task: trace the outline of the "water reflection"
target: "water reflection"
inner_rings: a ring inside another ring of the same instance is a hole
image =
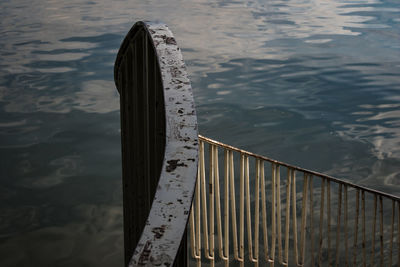
[[[197,85],[202,88],[209,88],[207,93],[199,92],[200,99],[204,104],[199,106],[200,121],[200,130],[205,129],[209,135],[226,140],[226,133],[218,129],[218,125],[224,124],[224,129],[228,129],[231,143],[250,150],[268,154],[273,157],[312,169],[315,169],[395,193],[400,191],[396,181],[398,170],[399,157],[398,104],[386,97],[398,83],[393,80],[384,85],[380,85],[378,90],[369,83],[376,78],[374,74],[367,75],[364,71],[339,65],[333,66],[338,59],[333,57],[292,57],[287,60],[266,60],[236,59],[221,64],[219,71],[207,73],[207,78]],[[376,68],[385,69],[381,64],[370,64]],[[236,139],[245,134],[247,139]],[[387,70],[394,74],[397,69]],[[376,103],[375,105],[358,103]],[[225,110],[232,105],[236,107]],[[320,62],[320,67],[314,62]]]
[[[25,160],[19,163],[21,167],[20,169],[24,176],[30,177],[21,181],[21,185],[25,187],[42,188],[50,187],[58,185],[63,182],[66,178],[71,177],[75,177],[79,175],[81,171],[81,160],[78,155],[70,155],[64,157],[51,160],[48,164],[48,169],[54,169],[48,175],[44,176],[35,177],[33,174],[32,165],[29,160]]]
[[[340,1],[315,1],[305,0],[303,1],[273,1],[273,3],[262,1],[249,1],[249,5],[255,8],[254,15],[258,20],[260,29],[267,30],[272,36],[281,35],[292,38],[306,38],[314,36],[334,34],[335,35],[358,35],[361,33],[356,30],[350,28],[360,28],[371,27],[364,24],[374,19],[374,16],[367,16],[359,12],[378,11],[372,5],[381,3],[376,0],[351,3],[344,3]],[[264,25],[279,25],[279,27],[267,27]],[[378,24],[374,27],[385,27],[387,26]],[[396,12],[396,10],[390,12]]]
[[[120,167],[119,98],[113,84],[113,64],[117,50],[124,35],[134,21],[144,19],[164,21],[171,27],[182,49],[193,84],[198,111],[200,132],[228,143],[311,169],[315,169],[395,194],[400,192],[399,110],[400,36],[399,23],[400,3],[393,0],[342,1],[304,0],[280,0],[208,1],[204,0],[138,1],[35,1],[2,1],[0,12],[0,266],[33,265],[41,266],[122,265],[121,172]]]
[[[122,226],[122,211],[118,206],[81,204],[77,206],[72,210],[64,210],[74,217],[75,222],[63,225],[54,225],[46,227],[41,227],[23,234],[17,234],[10,238],[0,244],[0,253],[3,266],[24,266],[29,265],[33,262],[42,266],[53,266],[57,261],[57,266],[79,266],[83,264],[90,266],[123,266],[123,257],[122,253],[123,249]],[[22,215],[29,216],[27,210],[17,210],[9,214],[13,218],[18,213]],[[39,216],[43,216],[43,214],[34,214],[35,211],[31,209],[31,214],[37,221]],[[14,218],[14,219],[26,221],[25,217]],[[6,253],[12,252],[13,257],[9,257]],[[43,222],[37,222],[37,228],[39,223],[43,224]]]
[[[373,151],[378,159],[391,158],[400,158],[400,113],[398,110],[400,104],[395,103],[391,104],[365,105],[360,105],[361,112],[354,112],[353,115],[357,118],[354,124],[344,125],[345,130],[341,131],[341,135],[354,139],[366,140],[370,142],[374,145]]]

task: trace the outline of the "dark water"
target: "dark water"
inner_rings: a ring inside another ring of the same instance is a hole
[[[400,195],[400,2],[394,0],[330,1],[326,0],[218,1],[53,1],[38,1],[2,0],[0,6],[0,266],[123,266],[122,216],[119,120],[119,98],[113,83],[113,63],[122,38],[136,19],[161,20],[169,25],[182,49],[193,84],[199,119],[200,132],[212,138],[284,161],[320,171],[395,194]]]

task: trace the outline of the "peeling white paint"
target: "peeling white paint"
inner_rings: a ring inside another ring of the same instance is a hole
[[[198,150],[198,141],[197,120],[191,86],[181,52],[171,32],[165,24],[144,22],[138,22],[135,26],[142,26],[151,37],[156,51],[161,72],[164,91],[166,126],[166,144],[163,165],[159,182],[151,210],[141,237],[130,262],[129,266],[172,266],[175,257],[177,252],[188,220],[197,174]]]

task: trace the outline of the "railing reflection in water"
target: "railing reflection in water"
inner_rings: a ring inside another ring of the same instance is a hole
[[[318,173],[292,166],[224,144],[199,135],[200,144],[198,174],[196,189],[189,221],[191,265],[224,266],[367,266],[400,266],[400,201],[398,197]]]

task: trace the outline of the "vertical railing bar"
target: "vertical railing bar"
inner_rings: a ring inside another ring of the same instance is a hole
[[[374,194],[374,201],[373,220],[372,237],[371,253],[370,258],[371,266],[374,266],[375,247],[375,243],[376,227],[377,208],[377,195]]]
[[[198,262],[198,258],[199,260],[201,255],[200,256],[199,250],[200,246],[198,244],[199,238],[197,234],[200,231],[197,231],[199,225],[199,221],[197,221],[200,217],[198,213],[199,193],[199,179],[200,175],[199,174],[199,169],[201,168],[198,168],[197,173],[198,173],[196,181],[196,185],[195,194],[192,204],[190,216],[190,237],[192,257]]]
[[[147,172],[148,170],[148,161],[146,153],[147,147],[147,126],[146,128],[147,119],[145,118],[146,114],[146,107],[147,101],[145,101],[146,96],[144,70],[143,65],[145,64],[143,56],[144,55],[143,50],[144,50],[143,45],[144,32],[142,30],[139,35],[140,36],[135,42],[135,68],[134,72],[137,77],[133,77],[134,82],[135,94],[133,97],[135,102],[134,103],[136,114],[136,119],[138,123],[139,127],[134,127],[134,129],[137,133],[139,138],[132,137],[138,142],[139,153],[138,162],[142,167],[138,170],[140,176],[144,177],[144,183],[146,187],[142,189],[142,192],[145,192],[146,200],[146,211],[150,210],[152,200],[151,197],[150,183],[150,179],[146,179],[148,176]],[[143,140],[140,142],[137,140]]]
[[[278,165],[276,169],[276,192],[277,216],[277,232],[278,238],[277,236],[278,242],[278,258],[280,263],[282,263],[283,260],[282,255],[282,230],[281,223],[282,219],[281,214],[281,203],[280,184],[280,166]]]
[[[144,59],[144,70],[145,90],[147,93],[145,99],[147,107],[146,113],[147,137],[147,150],[148,158],[147,156],[148,164],[148,177],[152,180],[151,187],[152,194],[155,194],[158,182],[158,179],[152,177],[157,177],[154,173],[154,168],[151,169],[150,162],[154,162],[154,156],[155,158],[154,149],[155,140],[154,136],[155,132],[155,127],[153,127],[155,120],[153,120],[153,111],[155,108],[153,98],[153,91],[152,84],[153,80],[152,73],[152,69],[150,65],[152,62],[150,59],[150,54],[154,54],[153,53],[151,46],[150,36],[144,35],[144,51],[143,55]]]
[[[243,266],[244,262],[244,170],[245,172],[244,166],[245,156],[242,152],[240,155],[240,241],[239,245],[240,251],[240,256],[243,260],[241,263]]]
[[[144,121],[145,125],[144,130],[145,149],[144,149],[146,157],[145,163],[146,165],[146,176],[151,179],[148,179],[150,183],[149,188],[149,202],[151,207],[153,194],[154,194],[159,180],[153,181],[155,179],[151,176],[151,172],[150,161],[151,163],[150,154],[151,156],[150,149],[150,141],[149,139],[150,135],[149,130],[150,132],[149,107],[149,95],[148,72],[148,56],[147,58],[148,50],[148,37],[144,34],[142,39],[143,45],[143,84],[144,91],[143,102],[145,106],[144,111]]]
[[[323,230],[324,209],[324,204],[325,186],[325,180],[326,179],[322,178],[321,189],[321,197],[320,210],[319,229],[319,243],[318,262],[319,266],[323,265],[322,264],[322,252],[323,238],[322,234]]]
[[[359,212],[359,195],[360,191],[361,190],[357,189],[356,194],[356,213],[354,229],[354,233],[353,250],[353,266],[356,266],[357,262],[357,244],[358,230]]]
[[[157,100],[157,79],[154,77],[158,75],[156,61],[156,56],[153,51],[152,46],[151,37],[147,35],[147,46],[148,46],[147,50],[148,54],[147,53],[148,61],[148,76],[147,74],[149,93],[149,100],[151,108],[150,110],[149,117],[150,130],[149,131],[151,143],[150,144],[151,148],[150,148],[152,156],[152,161],[155,163],[160,156],[157,150],[157,132],[158,134],[157,128],[158,124],[157,123],[157,107],[158,109]],[[151,177],[158,175],[156,168],[151,168]],[[153,187],[156,189],[158,184],[156,182]]]
[[[255,190],[255,208],[254,212],[255,216],[254,229],[255,227],[254,240],[254,256],[252,261],[257,263],[254,265],[258,267],[259,251],[259,201],[259,193],[260,181],[259,164],[260,160],[256,158],[256,169]]]
[[[161,161],[160,159],[163,155],[158,151],[161,149],[157,148],[158,131],[159,133],[158,127],[159,129],[159,120],[158,116],[159,110],[162,110],[158,101],[158,97],[163,95],[158,88],[158,75],[159,75],[158,71],[157,56],[152,52],[152,48],[149,49],[151,57],[149,60],[150,63],[149,68],[150,66],[149,71],[151,75],[151,83],[153,87],[153,115],[152,113],[153,127],[154,131],[153,134],[154,142],[153,147],[154,158],[157,160]],[[149,38],[148,43],[151,48],[152,45],[151,38],[152,37],[148,36]],[[198,179],[198,177],[195,178]]]
[[[199,256],[197,253],[197,249],[196,244],[197,240],[196,237],[196,232],[195,217],[194,213],[195,209],[194,207],[194,203],[192,201],[191,212],[189,217],[190,231],[190,240],[191,252],[192,258],[196,259],[196,263],[199,258]]]
[[[234,172],[233,151],[230,151],[230,172],[231,170],[230,177],[230,182],[231,202],[232,222],[233,243],[234,257],[237,261],[241,261],[244,260],[239,258],[239,252],[237,240],[237,231],[236,210],[236,200],[235,193]]]
[[[214,260],[211,254],[210,253],[209,241],[210,241],[208,236],[209,234],[208,230],[207,213],[208,215],[207,208],[206,196],[205,175],[205,169],[204,148],[204,142],[200,142],[200,149],[199,147],[200,155],[201,179],[202,191],[201,189],[202,201],[203,227],[203,231],[204,247],[205,257],[210,260]]]
[[[398,251],[398,264],[400,264],[400,201],[397,202],[398,206],[398,216],[397,221],[398,227],[397,231],[398,229],[398,235],[397,239],[398,243],[397,245]]]
[[[221,213],[220,190],[220,184],[219,169],[218,148],[217,146],[213,146],[213,152],[214,156],[213,157],[214,167],[215,189],[216,210],[217,220],[218,242],[219,252],[219,256],[222,260],[226,261],[228,259],[224,254],[223,252],[224,248],[224,244],[223,240],[224,238],[222,232],[222,222]],[[226,149],[225,151],[224,170],[226,171],[227,167],[226,156]],[[226,210],[224,210],[224,226],[226,223]],[[225,184],[226,186],[227,173],[225,172],[224,176]],[[225,194],[225,199],[224,203],[226,203],[226,196]],[[225,238],[226,240],[226,236],[225,234]]]
[[[348,187],[346,184],[344,187],[344,222],[345,248],[345,266],[349,266],[348,243]]]
[[[201,215],[201,196],[200,177],[201,177],[200,172],[200,165],[199,163],[198,170],[198,175],[197,175],[195,199],[196,203],[196,218],[197,216],[196,225],[197,229],[196,230],[196,240],[197,242],[196,247],[197,261],[197,265],[200,266],[201,264]]]
[[[296,172],[294,171],[292,179],[292,202],[293,208],[292,206],[293,225],[293,232],[294,256],[294,261],[297,265],[298,261],[298,249],[297,230],[297,213],[296,208],[297,204],[296,197]]]
[[[214,176],[214,180],[215,192],[214,190],[216,208],[216,212],[218,243],[218,252],[220,257],[222,257],[223,242],[222,231],[221,211],[220,198],[219,174],[218,153],[218,147],[216,146],[212,146],[212,149],[213,157],[212,157],[214,169],[213,172]]]
[[[310,195],[310,199],[309,203],[310,213],[310,230],[311,248],[311,266],[315,266],[314,249],[314,228],[313,224],[314,218],[313,196],[313,177],[311,174],[309,179]]]
[[[135,79],[136,73],[135,61],[131,59],[136,58],[135,50],[137,46],[130,44],[126,57],[123,62],[123,66],[121,71],[125,71],[123,75],[121,75],[124,82],[123,95],[122,99],[124,102],[124,116],[123,120],[125,125],[121,128],[123,137],[124,138],[123,143],[129,144],[127,147],[123,146],[123,154],[125,158],[123,165],[124,179],[123,183],[125,191],[123,195],[124,199],[123,203],[132,203],[134,198],[132,198],[132,192],[126,192],[131,184],[136,188],[138,185],[137,179],[131,179],[138,176],[136,168],[132,167],[132,169],[128,163],[133,162],[135,166],[139,161],[135,158],[136,154],[140,149],[137,145],[140,138],[137,132],[139,127],[134,127],[134,124],[138,124],[138,118],[137,106],[133,100],[135,99],[133,96],[136,92],[137,79]],[[124,224],[125,228],[124,233],[125,263],[128,263],[139,239],[141,234],[137,228],[137,227],[143,223],[142,219],[136,222],[136,229],[132,229],[126,226],[130,224],[133,225],[134,217],[130,214],[131,212],[140,218],[148,215],[144,212],[149,210],[147,206],[147,200],[145,197],[146,184],[141,185],[143,190],[137,190],[140,195],[137,199],[138,205],[132,205],[132,211],[130,211],[128,205],[124,205]],[[136,151],[132,147],[138,147]]]
[[[363,191],[361,192],[362,202],[362,235],[362,240],[363,258],[363,266],[365,267],[366,265],[366,241],[365,230],[366,232],[365,223],[365,192]]]
[[[340,223],[341,218],[342,192],[342,184],[339,184],[339,190],[338,195],[339,193],[338,206],[337,218],[336,235],[336,266],[338,266],[340,253],[339,247],[340,239]]]
[[[396,201],[392,200],[392,209],[391,226],[391,236],[390,240],[389,257],[389,266],[392,266],[393,256],[393,245],[394,233],[395,215],[395,202]]]
[[[191,254],[193,258],[195,258],[197,257],[195,249],[196,249],[195,244],[196,243],[195,236],[195,224],[194,220],[195,220],[193,212],[194,212],[194,206],[192,201],[191,212],[189,217],[190,229],[190,238]]]
[[[287,170],[286,195],[286,211],[285,220],[286,225],[285,230],[285,259],[283,263],[282,264],[287,266],[289,262],[289,245],[290,225],[290,202],[291,196],[290,198],[291,186],[291,181],[294,170],[289,168]]]
[[[301,233],[301,239],[300,254],[301,258],[300,265],[298,262],[298,266],[303,266],[305,261],[305,256],[306,236],[306,228],[307,210],[307,206],[308,186],[308,181],[309,175],[305,173],[304,174],[303,186],[302,205],[302,214]]]
[[[190,214],[190,238],[190,242],[192,258],[196,259],[197,264],[201,258],[200,256],[202,256],[198,253],[197,240],[197,236],[195,218],[195,214],[194,216],[195,210],[194,203],[192,203],[192,207],[191,208],[192,212]]]
[[[276,188],[276,168],[277,166],[273,163],[271,163],[271,176],[272,181],[271,185],[272,193],[271,191],[272,197],[271,202],[271,213],[272,217],[271,226],[272,230],[271,237],[271,242],[270,259],[268,260],[271,264],[272,267],[274,265],[275,257],[276,236],[276,198],[275,194]]]
[[[215,182],[214,180],[215,192],[216,216],[217,224],[218,248],[219,257],[222,258],[223,256],[222,249],[223,251],[223,244],[222,229],[221,210],[220,195],[219,174],[218,153],[218,147],[213,145],[212,150],[213,156],[214,176]]]
[[[208,244],[209,242],[208,237],[208,233],[207,212],[206,198],[205,179],[205,165],[204,160],[205,162],[204,149],[204,142],[200,140],[199,147],[199,159],[200,169],[201,185],[202,189],[201,192],[202,206],[201,204],[202,212],[203,231],[204,247],[204,252],[207,259],[209,256],[209,252]]]
[[[327,221],[328,233],[327,231],[328,237],[328,266],[331,266],[331,209],[330,186],[330,182],[331,181],[327,180]]]
[[[215,156],[215,152],[214,145],[210,145],[209,148],[209,203],[209,235],[210,245],[209,243],[210,256],[212,259],[211,264],[213,267],[215,256],[214,258],[215,252],[214,254],[215,242],[215,221],[214,217],[215,205],[215,171],[215,162],[214,160]]]
[[[245,180],[246,200],[246,204],[247,230],[248,248],[248,252],[249,260],[253,262],[253,258],[252,231],[251,220],[250,199],[249,170],[249,159],[246,155],[244,159],[245,169]]]
[[[133,151],[127,146],[121,145],[123,162],[122,167],[123,182],[123,192],[124,234],[124,256],[125,264],[129,263],[132,251],[134,250],[134,244],[139,239],[137,231],[133,231],[126,225],[133,224],[134,219],[130,216],[127,216],[128,212],[138,214],[138,206],[132,204],[132,211],[127,210],[129,206],[124,204],[133,202],[127,192],[127,185],[126,187],[127,179],[124,177],[133,177],[133,168],[129,168],[127,162],[134,162],[132,153]],[[132,57],[129,56],[134,48],[130,44],[130,49],[128,49],[126,58],[121,63],[121,72],[125,73],[119,75],[119,79],[122,86],[120,90],[121,96],[120,100],[123,107],[121,111],[121,132],[122,142],[125,143],[128,136],[132,136],[135,134],[132,130],[134,120],[125,119],[131,117],[135,118],[135,115],[131,116],[130,113],[130,96],[133,90],[127,89],[128,85],[134,87],[131,80],[133,76],[133,62],[127,59]],[[127,238],[127,232],[132,237],[134,238]],[[133,143],[136,141],[132,139]]]
[[[230,163],[229,158],[229,150],[225,149],[224,160],[225,160],[224,181],[224,194],[225,198],[224,213],[224,223],[225,231],[224,235],[225,237],[224,252],[224,256],[223,258],[225,262],[225,266],[228,267],[229,265],[229,173],[230,169],[229,167]]]
[[[380,210],[379,208],[380,222],[380,266],[382,267],[383,265],[384,256],[383,253],[383,203],[382,196],[379,196],[379,204]]]
[[[266,261],[269,261],[268,246],[268,239],[267,222],[266,203],[265,183],[264,163],[263,161],[260,161],[261,169],[261,191],[262,211],[262,218],[263,228],[264,252],[265,256],[264,256]]]

